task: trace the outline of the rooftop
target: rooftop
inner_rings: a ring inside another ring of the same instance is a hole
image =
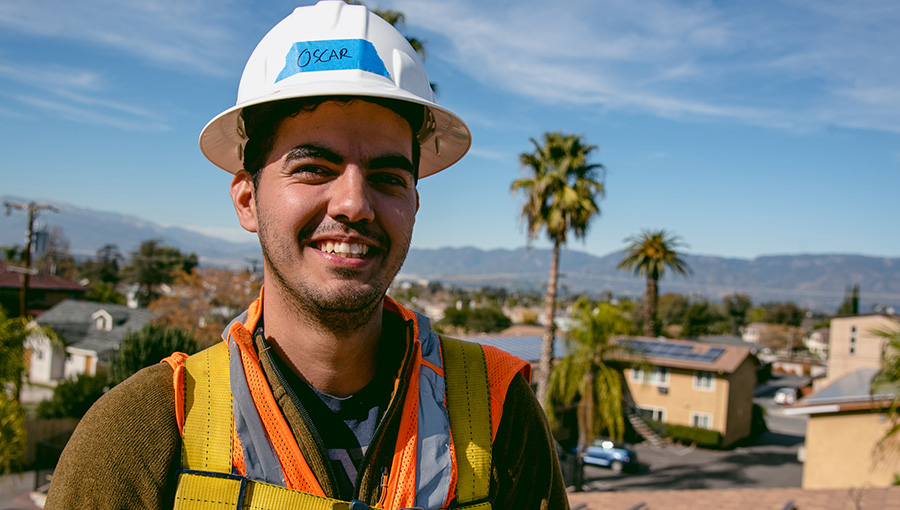
[[[570,493],[569,499],[571,510],[783,510],[787,508],[798,510],[855,510],[862,508],[869,510],[900,510],[900,486],[884,488],[867,488],[852,492],[847,489],[827,489],[813,490],[797,488],[761,488],[710,490],[674,490],[635,492],[594,492]],[[854,497],[858,497],[860,505],[856,504]],[[794,506],[787,506],[791,501]]]
[[[628,344],[641,355],[624,353],[618,356],[621,360],[632,361],[645,361],[653,365],[725,373],[733,373],[751,353],[749,347],[685,340],[642,337],[630,337],[617,340],[621,344]]]
[[[29,289],[86,291],[87,287],[61,277],[55,275],[44,273],[37,273],[30,278],[29,283]],[[0,261],[0,288],[15,289],[20,289],[22,285],[23,275],[24,268],[10,264],[4,261]]]
[[[897,391],[884,391],[878,394],[872,395],[872,379],[880,370],[876,368],[866,368],[853,371],[836,380],[826,387],[802,399],[795,405],[785,409],[784,413],[789,415],[804,414],[816,414],[877,408],[885,405],[898,394]]]

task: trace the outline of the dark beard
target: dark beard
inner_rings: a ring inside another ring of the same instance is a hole
[[[363,327],[371,320],[380,309],[387,289],[399,269],[389,276],[386,272],[382,275],[383,281],[374,281],[367,287],[358,291],[336,294],[320,289],[301,281],[290,281],[287,276],[281,272],[271,258],[270,247],[266,245],[265,223],[260,221],[260,241],[267,268],[295,309],[298,317],[311,325],[333,333],[345,334]],[[377,241],[382,253],[390,253],[391,242],[383,233],[375,231],[365,224],[345,224],[335,223],[326,227],[308,227],[298,234],[297,239],[301,246],[305,246],[314,233],[319,234],[338,231],[345,232],[355,232]],[[335,268],[333,273],[341,278],[352,279],[357,275],[357,271],[349,268]],[[407,241],[403,255],[404,259],[410,245]],[[283,254],[282,259],[287,260],[288,254]]]

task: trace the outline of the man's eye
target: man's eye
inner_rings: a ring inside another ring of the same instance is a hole
[[[391,173],[378,173],[371,176],[370,179],[375,183],[392,186],[407,187],[407,180],[402,177],[402,176]]]
[[[293,175],[314,177],[312,176],[324,176],[329,174],[328,170],[320,166],[314,165],[301,165],[291,170],[291,172]]]

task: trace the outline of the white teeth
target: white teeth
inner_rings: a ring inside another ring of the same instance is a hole
[[[328,241],[318,242],[318,249],[324,252],[333,254],[347,258],[366,255],[369,249],[369,246],[364,244]]]

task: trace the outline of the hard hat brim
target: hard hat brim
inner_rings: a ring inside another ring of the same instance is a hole
[[[243,169],[241,150],[247,139],[243,132],[241,114],[244,108],[254,105],[294,98],[311,97],[349,96],[363,99],[367,97],[393,99],[423,105],[431,114],[433,124],[424,139],[420,138],[421,152],[419,171],[419,178],[427,177],[447,168],[461,159],[471,146],[471,132],[463,120],[449,110],[381,80],[368,80],[355,84],[339,79],[331,81],[317,81],[313,83],[306,83],[301,87],[287,87],[273,94],[235,105],[216,116],[204,128],[200,135],[199,144],[202,153],[215,165],[233,174]]]

